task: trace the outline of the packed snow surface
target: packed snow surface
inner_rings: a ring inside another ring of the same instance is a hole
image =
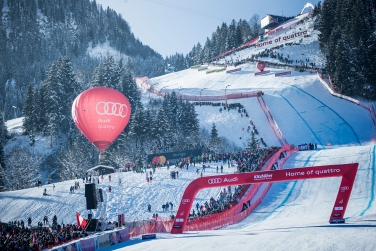
[[[314,151],[304,151],[293,154],[282,168],[294,168],[333,164],[360,163],[357,175],[345,216],[346,224],[331,226],[328,222],[340,181],[336,178],[281,182],[273,184],[262,203],[243,221],[220,230],[187,232],[181,235],[171,235],[167,233],[158,233],[156,240],[144,241],[139,237],[103,250],[278,250],[376,250],[376,205],[375,201],[376,147],[373,142],[376,137],[376,130],[368,111],[353,103],[332,96],[323,86],[315,73],[297,72],[277,78],[273,74],[284,71],[280,69],[268,68],[271,73],[259,76],[253,74],[258,71],[254,64],[241,64],[239,72],[228,74],[224,71],[208,74],[203,71],[191,69],[169,74],[148,80],[155,88],[170,92],[179,90],[179,94],[200,95],[224,95],[225,90],[230,93],[254,90],[260,90],[264,92],[263,96],[274,118],[288,143],[297,145],[303,143],[317,143],[318,149]],[[186,186],[197,177],[196,167],[191,167],[187,170],[179,170],[179,178],[171,180],[169,171],[176,169],[173,165],[169,170],[165,167],[156,170],[151,184],[146,182],[144,174],[129,172],[111,174],[111,182],[108,175],[101,179],[98,187],[104,189],[104,210],[94,210],[94,217],[100,216],[112,221],[116,219],[118,213],[124,213],[127,221],[149,219],[154,212],[166,218],[175,213]],[[55,190],[50,184],[22,190],[0,193],[0,220],[6,222],[31,217],[34,225],[47,214],[50,218],[56,213],[59,222],[70,223],[75,222],[75,211],[85,216],[89,213],[86,209],[82,177],[78,179],[55,183]],[[206,128],[209,132],[213,123],[217,125],[219,136],[226,138],[240,148],[244,148],[251,134],[246,131],[251,119],[265,141],[269,145],[280,145],[256,98],[228,100],[229,103],[241,103],[250,115],[249,119],[241,116],[236,110],[219,112],[219,107],[209,106],[195,106],[200,120],[200,126]],[[211,197],[218,197],[219,189],[203,189],[194,199],[202,204]],[[7,121],[8,130],[20,130],[21,120]],[[318,56],[310,39],[305,46],[312,58]],[[163,212],[161,205],[171,201],[175,205],[172,211]],[[216,164],[212,164],[203,175],[216,175]],[[69,193],[69,187],[79,180],[81,188],[73,193]],[[144,89],[142,99],[144,103],[149,103],[149,93]],[[224,165],[224,173],[233,173],[236,169]],[[300,51],[291,47],[289,53],[291,58]],[[146,206],[149,202],[152,206],[152,213],[147,212]],[[48,195],[43,197],[42,192],[46,186]],[[150,99],[160,99],[155,94],[151,94]],[[113,192],[107,191],[110,185]],[[215,67],[209,65],[209,70]]]

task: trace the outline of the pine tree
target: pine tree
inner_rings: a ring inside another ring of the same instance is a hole
[[[165,113],[164,109],[160,108],[161,109],[158,109],[155,121],[155,128],[154,135],[158,141],[158,145],[161,146],[165,145],[169,143],[173,137],[171,128],[171,124],[166,114]]]
[[[35,121],[34,122],[35,118],[33,116],[34,105],[33,100],[34,102],[34,95],[33,90],[31,82],[28,86],[26,94],[26,96],[23,109],[23,116],[24,114],[23,123],[23,128],[26,134],[29,134],[33,129]]]
[[[131,109],[134,110],[138,109],[141,103],[141,97],[140,92],[132,76],[130,71],[126,69],[121,76],[120,81],[120,89],[123,94],[127,97],[131,105]]]
[[[215,123],[213,123],[211,131],[210,141],[210,145],[213,150],[216,151],[217,151],[218,148],[220,143],[220,140],[218,136],[218,132],[216,128]]]

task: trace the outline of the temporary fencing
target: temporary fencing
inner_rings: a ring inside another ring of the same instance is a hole
[[[265,101],[261,95],[257,97],[260,105],[266,116],[268,121],[274,132],[278,140],[282,146],[286,144],[287,144],[287,142],[281,131],[278,126],[265,102]]]
[[[263,91],[259,90],[254,91],[227,94],[225,95],[208,96],[198,95],[199,96],[193,95],[179,95],[179,98],[183,100],[192,101],[202,102],[207,101],[216,101],[245,98],[261,96]],[[148,82],[148,78],[146,77],[142,77],[144,78],[136,78],[136,82],[138,86],[139,86],[143,89],[160,96],[164,96],[169,92],[161,92],[161,90],[159,90],[153,87],[153,84],[149,84]]]
[[[324,86],[330,93],[332,95],[339,98],[344,99],[348,101],[352,102],[358,105],[367,110],[370,114],[372,120],[374,124],[375,127],[376,125],[376,115],[374,107],[366,104],[360,101],[350,97],[337,93],[332,90],[333,87],[331,83],[330,84],[331,86],[325,81],[320,73],[317,73],[317,76],[320,81]]]

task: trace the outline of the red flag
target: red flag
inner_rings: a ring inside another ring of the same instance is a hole
[[[86,226],[87,222],[80,214],[76,212],[76,217],[77,225],[83,228]]]
[[[34,227],[33,236],[33,243],[35,244],[37,240],[36,230]]]

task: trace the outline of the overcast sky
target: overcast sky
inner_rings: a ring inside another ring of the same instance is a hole
[[[257,0],[95,0],[105,8],[109,7],[120,13],[130,26],[133,33],[143,44],[148,45],[164,57],[178,53],[183,53],[185,56],[193,47],[199,41],[203,47],[207,37],[211,38],[211,34],[225,21],[229,25],[233,18],[237,21],[241,19],[249,20],[254,14],[258,14],[262,18],[267,14],[271,14],[288,16],[292,16],[300,13],[308,0],[267,0],[263,1]],[[312,4],[317,4],[318,0],[312,0]]]

